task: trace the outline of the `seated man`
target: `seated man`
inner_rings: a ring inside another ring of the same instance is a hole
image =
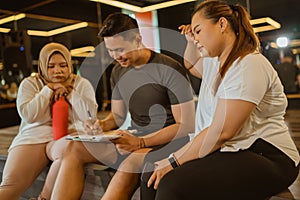
[[[293,63],[293,56],[292,52],[288,51],[290,52],[286,52],[284,56],[281,60],[281,64],[279,64],[275,66],[274,67],[277,72],[282,83],[284,87],[284,91],[286,94],[297,93],[299,92],[300,80],[300,69],[294,64]]]
[[[105,120],[99,120],[94,124],[86,123],[87,127],[94,129],[101,127],[104,131],[118,128],[124,121],[129,111],[132,119],[130,128],[136,130],[137,133],[133,134],[128,131],[119,131],[120,138],[111,141],[114,143],[93,143],[71,142],[61,162],[55,183],[46,183],[42,194],[51,193],[52,184],[54,184],[51,199],[80,199],[84,184],[84,164],[89,163],[101,163],[118,169],[110,183],[103,199],[130,199],[138,185],[145,154],[149,152],[154,155],[169,154],[184,145],[188,140],[188,133],[194,132],[194,122],[195,112],[192,89],[185,69],[175,60],[165,55],[154,52],[144,46],[141,37],[136,20],[124,14],[116,13],[109,16],[103,23],[99,36],[103,37],[105,45],[110,55],[118,64],[114,67],[111,77],[113,88],[111,105],[112,111]]]

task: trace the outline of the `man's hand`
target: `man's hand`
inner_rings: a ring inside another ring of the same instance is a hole
[[[119,151],[122,155],[127,154],[131,152],[135,151],[141,148],[140,145],[140,138],[137,137],[131,134],[129,131],[125,130],[121,130],[117,131],[117,135],[118,134],[122,137],[116,138],[118,139],[111,140],[116,146]]]

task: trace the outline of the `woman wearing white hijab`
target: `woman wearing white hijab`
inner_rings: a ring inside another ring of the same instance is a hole
[[[31,76],[24,79],[20,85],[17,98],[17,106],[18,112],[22,120],[18,134],[14,139],[9,149],[8,157],[4,168],[2,181],[0,187],[0,199],[18,200],[22,194],[32,183],[49,162],[49,160],[53,161],[48,176],[51,177],[51,174],[55,174],[60,162],[61,155],[65,147],[69,143],[63,138],[57,140],[53,140],[52,129],[51,107],[55,101],[64,96],[69,103],[68,118],[68,133],[83,130],[82,122],[88,118],[87,111],[91,112],[92,116],[96,116],[97,106],[93,87],[88,80],[74,74],[69,50],[61,44],[57,43],[49,43],[42,48],[39,55],[38,74],[35,76]],[[48,198],[47,195],[41,199]]]

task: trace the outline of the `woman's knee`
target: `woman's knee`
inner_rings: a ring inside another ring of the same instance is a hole
[[[0,185],[0,199],[11,199],[18,198],[25,190],[31,183],[26,179],[20,179],[14,176],[4,176]],[[4,198],[5,197],[7,198]]]

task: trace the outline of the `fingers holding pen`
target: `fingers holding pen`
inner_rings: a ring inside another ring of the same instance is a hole
[[[99,123],[99,120],[98,119],[94,119],[91,118],[87,119],[84,123],[84,128],[87,134],[94,135],[102,134],[103,132],[103,131]]]

